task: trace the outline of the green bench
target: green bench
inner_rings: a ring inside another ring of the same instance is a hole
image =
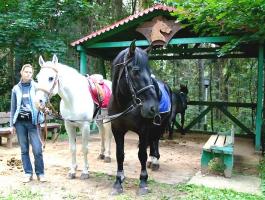
[[[214,158],[219,157],[223,162],[225,167],[224,172],[224,176],[228,178],[230,178],[232,174],[234,158],[233,159],[234,147],[234,129],[232,126],[232,129],[226,132],[221,132],[210,137],[203,147],[203,149],[201,159],[201,170],[202,174],[205,174],[208,170],[208,165],[210,161]]]

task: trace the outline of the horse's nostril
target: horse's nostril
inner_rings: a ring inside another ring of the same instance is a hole
[[[149,109],[153,112],[155,112],[155,107],[153,106]]]
[[[41,103],[44,101],[40,100],[38,101]]]

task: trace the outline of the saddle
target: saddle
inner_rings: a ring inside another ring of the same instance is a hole
[[[158,81],[157,81],[159,89],[161,93],[161,97],[159,107],[159,112],[161,113],[165,113],[170,112],[171,108],[171,104],[170,97],[163,83],[162,83]]]
[[[111,94],[111,90],[108,86],[104,81],[103,76],[99,74],[95,74],[88,76],[89,90],[93,99],[94,103],[100,107],[101,108],[107,108],[108,105],[110,100]]]

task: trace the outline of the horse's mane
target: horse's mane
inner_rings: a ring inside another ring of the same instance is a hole
[[[57,65],[56,65],[58,69],[59,72],[65,74],[69,74],[72,76],[70,77],[76,76],[80,76],[80,75],[82,76],[76,69],[61,63],[57,63]]]

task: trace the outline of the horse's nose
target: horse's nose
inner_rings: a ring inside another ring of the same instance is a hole
[[[43,99],[42,101],[40,98],[39,103],[43,103]]]

